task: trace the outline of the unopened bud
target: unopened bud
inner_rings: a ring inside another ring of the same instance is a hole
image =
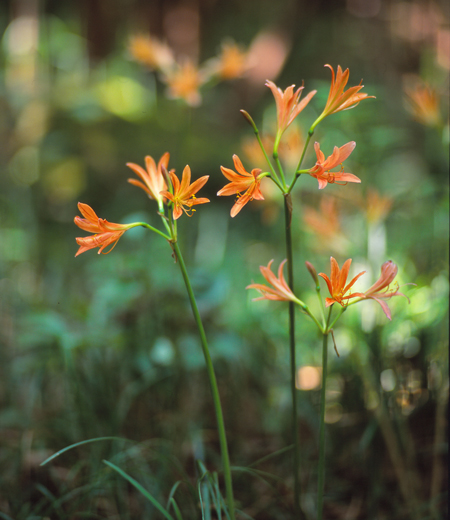
[[[306,261],[305,263],[306,267],[311,275],[316,285],[320,284],[319,283],[319,281],[317,273],[314,267],[310,262]]]
[[[258,130],[255,123],[249,113],[244,110],[240,110],[241,113],[244,117],[249,123],[257,134]]]

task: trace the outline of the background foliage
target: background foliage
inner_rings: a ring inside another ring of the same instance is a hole
[[[448,391],[448,127],[429,128],[414,120],[405,103],[404,86],[420,77],[439,92],[443,121],[447,112],[450,35],[448,6],[444,3],[348,0],[344,2],[262,1],[147,2],[134,0],[67,2],[12,0],[1,5],[0,150],[0,516],[7,519],[74,518],[159,518],[153,506],[101,462],[106,458],[121,466],[164,503],[177,479],[194,483],[200,459],[212,470],[221,469],[214,417],[197,335],[179,273],[164,241],[137,228],[126,233],[112,255],[97,257],[92,251],[74,259],[79,232],[72,223],[80,199],[111,222],[158,221],[145,195],[125,182],[130,175],[125,162],[143,163],[145,154],[158,159],[167,150],[178,173],[189,163],[195,177],[211,175],[202,193],[212,200],[190,219],[180,219],[180,235],[215,358],[230,445],[238,504],[245,513],[257,519],[292,518],[292,488],[289,450],[253,466],[266,474],[241,469],[290,444],[286,308],[265,302],[253,303],[244,286],[259,278],[258,265],[284,259],[283,218],[279,197],[249,204],[233,221],[229,216],[232,200],[214,196],[225,183],[218,166],[232,167],[232,153],[238,153],[248,168],[259,166],[251,153],[252,131],[238,111],[245,108],[266,134],[275,131],[274,103],[263,82],[270,75],[282,89],[293,83],[320,91],[298,120],[301,137],[322,109],[329,89],[328,63],[350,68],[352,85],[364,78],[365,92],[377,96],[356,109],[327,119],[315,133],[325,151],[355,139],[350,170],[362,179],[361,186],[330,186],[320,195],[314,178],[301,179],[295,192],[294,226],[297,292],[315,306],[313,288],[303,262],[309,259],[319,271],[327,272],[331,254],[341,263],[349,256],[375,280],[381,263],[390,258],[400,266],[399,281],[418,284],[405,289],[412,301],[392,301],[393,319],[389,324],[373,303],[350,308],[335,331],[340,358],[331,355],[328,406],[326,517],[332,519],[402,519],[411,503],[420,519],[446,517],[446,415]],[[201,106],[194,108],[166,97],[160,78],[131,59],[127,47],[130,35],[145,31],[168,42],[176,53],[202,62],[216,55],[225,37],[252,48],[257,37],[272,35],[264,58],[242,78],[203,90]],[[320,340],[309,322],[298,326],[303,508],[308,518],[314,518],[320,371]],[[176,490],[186,518],[199,518],[198,499],[184,483]],[[73,443],[102,435],[122,438],[81,446],[40,467],[46,456]],[[313,165],[311,148],[306,163]]]

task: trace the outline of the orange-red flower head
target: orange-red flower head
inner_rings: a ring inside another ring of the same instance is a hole
[[[358,92],[364,87],[361,83],[359,85],[351,87],[344,93],[344,90],[349,78],[349,70],[348,68],[343,72],[339,64],[338,66],[336,76],[333,67],[328,64],[324,66],[330,68],[332,74],[331,85],[326,105],[322,113],[312,126],[313,128],[323,119],[327,116],[340,111],[350,109],[356,107],[363,99],[376,97],[374,96],[369,96],[365,93]]]
[[[167,171],[170,156],[167,151],[161,158],[157,167],[153,158],[150,156],[145,156],[146,170],[134,163],[127,163],[126,165],[130,168],[141,178],[143,182],[141,182],[135,179],[128,179],[128,182],[143,189],[151,199],[156,200],[160,208],[161,207],[164,199],[160,192],[168,189],[163,174],[163,168]]]
[[[233,158],[234,163],[237,173],[230,169],[221,166],[221,170],[224,176],[231,182],[221,189],[216,195],[220,196],[237,195],[237,199],[231,210],[231,217],[236,216],[247,203],[252,200],[265,200],[260,190],[260,186],[261,180],[260,175],[262,170],[258,168],[253,169],[249,174],[243,166],[238,156],[235,154]],[[245,192],[242,196],[239,194]]]
[[[391,313],[387,304],[384,300],[389,299],[394,296],[403,296],[409,300],[404,294],[398,291],[399,287],[397,283],[394,283],[394,287],[392,289],[390,286],[398,272],[398,268],[396,264],[391,261],[386,261],[381,268],[381,274],[379,278],[368,290],[364,292],[362,298],[365,299],[372,299],[378,302],[382,308],[387,318],[391,321]]]
[[[134,59],[142,63],[151,69],[156,70],[168,70],[174,63],[174,59],[173,54],[170,48],[156,38],[146,35],[138,34],[131,37],[129,41],[129,52]]]
[[[310,169],[308,173],[317,179],[319,184],[319,189],[322,189],[326,187],[328,183],[344,183],[351,182],[360,183],[361,181],[358,177],[350,173],[345,173],[343,170],[342,162],[347,159],[357,144],[354,142],[350,142],[339,148],[335,146],[332,155],[326,159],[320,148],[319,142],[315,142],[314,147],[316,153],[317,159],[315,166]],[[341,169],[338,173],[329,171],[334,168],[341,163]]]
[[[335,259],[331,256],[330,260],[331,264],[331,270],[330,279],[325,273],[319,273],[319,275],[326,281],[331,298],[326,297],[326,308],[334,303],[338,303],[343,307],[348,304],[348,299],[358,297],[364,298],[364,293],[352,293],[350,289],[358,279],[361,276],[366,272],[364,271],[359,273],[347,284],[347,279],[352,260],[348,258],[340,270],[339,265]]]
[[[294,92],[295,85],[287,87],[284,92],[271,81],[267,79],[266,84],[271,90],[275,99],[277,111],[277,121],[278,127],[276,139],[277,144],[281,136],[286,129],[298,115],[306,106],[317,91],[313,89],[300,103],[300,99],[304,86],[300,87]]]
[[[418,85],[413,89],[404,89],[407,95],[408,107],[416,120],[425,125],[433,127],[441,125],[441,116],[439,106],[439,97],[437,91],[428,85]]]
[[[82,203],[78,203],[79,210],[85,218],[77,216],[74,219],[75,224],[83,230],[94,234],[93,236],[76,238],[76,242],[80,247],[75,256],[94,248],[99,247],[98,254],[102,253],[105,248],[112,244],[112,248],[104,254],[109,253],[115,246],[120,237],[129,229],[140,224],[134,223],[125,225],[121,224],[111,223],[104,219],[99,218],[94,211],[89,205]]]
[[[168,73],[166,75],[164,79],[168,86],[168,97],[176,99],[183,99],[189,106],[198,106],[201,102],[201,97],[199,89],[206,79],[203,74],[191,61],[186,61]]]
[[[198,179],[191,184],[191,172],[190,168],[187,164],[183,171],[181,183],[173,171],[169,172],[170,177],[173,189],[173,194],[169,191],[162,191],[160,194],[170,200],[173,204],[173,218],[176,220],[182,215],[183,211],[190,217],[189,211],[195,211],[191,207],[201,204],[208,203],[210,199],[204,198],[196,198],[195,194],[202,188],[209,178],[209,176],[204,176]]]
[[[217,75],[220,79],[229,80],[240,77],[248,70],[249,66],[248,53],[242,50],[237,44],[232,41],[227,41],[222,43],[222,48],[219,56],[208,61],[205,66],[205,70],[209,72],[212,75]]]
[[[264,277],[271,287],[261,284],[251,284],[246,287],[246,289],[257,289],[263,296],[254,299],[253,301],[261,300],[263,299],[281,301],[291,301],[303,305],[295,296],[287,284],[284,278],[283,271],[284,266],[287,260],[286,259],[280,263],[278,271],[278,278],[271,270],[272,260],[268,263],[267,267],[264,266],[260,266],[261,273]]]

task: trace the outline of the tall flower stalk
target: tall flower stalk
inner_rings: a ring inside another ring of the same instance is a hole
[[[140,177],[143,182],[133,179],[129,179],[130,183],[139,187],[145,191],[150,199],[156,201],[165,233],[144,222],[137,222],[125,225],[112,223],[98,217],[92,208],[85,204],[79,203],[79,210],[85,218],[75,217],[75,224],[83,230],[92,233],[92,236],[77,238],[77,242],[80,246],[76,256],[98,246],[100,254],[107,245],[115,246],[123,234],[129,229],[139,226],[146,227],[166,239],[170,244],[175,260],[179,265],[200,337],[200,341],[208,375],[214,406],[219,437],[225,485],[228,516],[230,520],[235,520],[235,508],[231,472],[225,426],[217,381],[204,328],[190,280],[182,254],[178,245],[177,220],[184,214],[191,216],[196,210],[192,207],[210,202],[208,198],[197,198],[196,194],[208,180],[209,176],[204,176],[191,183],[191,171],[188,165],[184,168],[181,183],[173,170],[168,171],[169,154],[165,153],[157,165],[151,156],[146,156],[146,170],[133,163],[126,164]],[[169,209],[166,216],[166,205]]]

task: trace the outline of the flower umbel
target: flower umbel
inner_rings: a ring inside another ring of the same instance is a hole
[[[167,151],[161,158],[157,167],[153,158],[150,156],[145,156],[146,170],[134,163],[127,163],[126,165],[130,168],[142,179],[143,183],[135,179],[128,179],[128,182],[143,189],[148,195],[152,199],[158,202],[158,204],[161,208],[164,199],[160,192],[168,189],[162,172],[163,167],[167,171],[170,155]]]
[[[364,292],[362,298],[365,299],[372,299],[378,302],[382,308],[387,318],[391,321],[391,313],[387,304],[384,300],[389,299],[394,296],[403,296],[409,300],[406,295],[398,291],[399,287],[398,283],[394,283],[394,287],[390,287],[398,271],[398,266],[391,261],[386,261],[381,268],[381,274],[379,278],[368,290]]]
[[[221,166],[221,170],[224,176],[231,182],[221,189],[216,195],[220,196],[237,195],[238,197],[234,205],[231,210],[231,217],[236,216],[247,203],[252,200],[265,200],[260,190],[261,177],[260,175],[262,170],[258,168],[253,169],[249,174],[243,166],[238,156],[235,154],[233,158],[234,163],[237,173],[230,169]],[[239,194],[245,191],[244,196]]]
[[[170,177],[173,189],[173,194],[169,191],[162,191],[160,194],[170,200],[173,204],[173,217],[175,220],[179,218],[184,211],[186,215],[190,216],[189,211],[193,211],[192,206],[211,202],[206,198],[196,198],[195,194],[202,188],[209,178],[209,176],[203,176],[190,184],[191,176],[191,172],[190,168],[187,164],[183,171],[181,183],[173,171],[169,172]]]
[[[340,270],[339,265],[335,259],[331,256],[330,260],[331,266],[331,270],[330,279],[325,273],[319,273],[319,275],[326,281],[331,298],[326,297],[326,307],[338,302],[343,307],[348,304],[348,299],[358,297],[363,298],[366,296],[362,293],[351,293],[350,289],[358,279],[361,276],[366,272],[364,271],[359,273],[347,284],[347,279],[352,260],[348,258]]]
[[[308,173],[317,179],[319,184],[319,189],[322,189],[326,187],[328,183],[332,184],[337,182],[338,184],[350,182],[360,183],[361,181],[358,177],[350,173],[345,173],[343,170],[342,162],[347,159],[357,144],[354,142],[350,142],[339,148],[335,145],[332,155],[326,159],[320,148],[319,142],[315,142],[314,147],[316,153],[317,159],[315,166],[310,169]],[[334,168],[341,163],[341,169],[338,173],[329,171]]]
[[[287,284],[283,274],[283,268],[287,261],[286,259],[281,262],[278,271],[278,278],[271,270],[272,260],[268,263],[267,267],[263,266],[260,266],[261,273],[267,281],[272,287],[261,284],[251,284],[246,287],[246,289],[256,289],[263,295],[260,297],[254,298],[253,301],[261,300],[265,299],[269,300],[284,301],[292,301],[303,306],[303,303],[297,299]]]
[[[277,145],[283,133],[286,129],[298,115],[306,106],[317,91],[313,89],[300,103],[300,99],[304,86],[300,87],[294,92],[295,85],[287,87],[284,92],[268,79],[265,84],[271,89],[275,99],[277,110],[277,122],[278,126],[275,146]]]
[[[75,224],[83,230],[94,234],[93,236],[76,238],[76,242],[80,247],[75,256],[94,248],[99,247],[98,255],[109,245],[112,244],[112,249],[102,254],[107,254],[113,249],[120,238],[127,230],[141,224],[137,223],[127,224],[128,225],[111,223],[104,219],[99,218],[94,211],[89,205],[82,203],[78,203],[78,209],[85,218],[77,216],[74,219]]]

